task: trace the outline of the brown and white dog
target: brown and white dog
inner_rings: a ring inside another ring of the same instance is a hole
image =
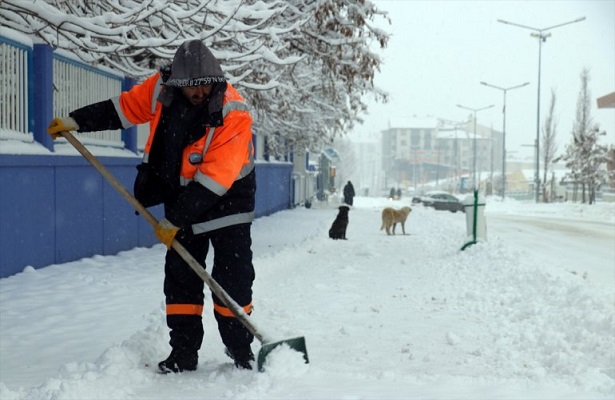
[[[329,237],[333,239],[341,239],[346,240],[346,232],[349,220],[348,217],[349,206],[343,205],[338,208],[339,211],[329,231]]]
[[[410,207],[406,206],[398,210],[393,208],[388,207],[382,210],[382,224],[380,230],[386,229],[387,235],[393,234],[395,234],[395,228],[397,223],[401,224],[403,234],[405,235],[405,223],[408,216],[412,210]]]

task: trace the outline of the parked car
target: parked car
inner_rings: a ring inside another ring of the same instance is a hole
[[[440,191],[431,191],[433,192],[428,192],[424,195],[419,197],[413,197],[412,203],[416,204],[421,203],[427,207],[432,207],[437,210],[446,210],[450,211],[454,213],[458,211],[465,212],[464,206],[462,202],[456,197],[448,193]]]
[[[413,195],[411,202],[414,205],[422,203],[423,199],[426,199],[431,198],[432,195],[439,194],[447,194],[447,192],[438,190],[433,190],[435,191],[429,191],[425,193]]]

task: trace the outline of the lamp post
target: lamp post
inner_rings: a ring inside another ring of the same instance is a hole
[[[502,150],[502,199],[506,198],[505,197],[506,181],[506,95],[507,91],[523,87],[529,84],[529,81],[522,84],[510,87],[504,88],[482,81],[480,83],[483,85],[497,89],[503,91],[503,127]]]
[[[454,129],[455,133],[453,148],[453,160],[454,168],[455,186],[455,190],[458,191],[459,189],[459,172],[460,168],[459,161],[459,155],[458,136],[457,132],[459,127],[467,127],[467,122],[452,121],[444,119],[440,119],[441,123],[445,125],[450,125]],[[450,171],[449,174],[450,177]]]
[[[457,103],[457,107],[472,111],[473,113],[474,125],[473,136],[474,134],[473,143],[473,189],[477,191],[476,174],[476,161],[477,157],[476,138],[476,124],[477,126],[476,116],[477,112],[488,109],[495,105],[492,105],[485,107],[477,109],[468,107],[458,104]]]
[[[541,53],[542,43],[547,41],[545,40],[552,35],[544,32],[555,28],[585,20],[585,16],[577,19],[551,26],[546,28],[540,29],[499,19],[498,22],[523,28],[532,30],[536,32],[531,34],[531,36],[537,38],[539,43],[538,64],[537,114],[536,133],[536,159],[535,184],[536,186],[535,201],[539,203],[540,187],[539,162],[540,116],[540,100],[541,78]]]

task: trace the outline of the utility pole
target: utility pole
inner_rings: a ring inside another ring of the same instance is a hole
[[[476,164],[477,158],[476,125],[477,125],[476,116],[477,112],[488,109],[495,105],[492,105],[485,107],[477,109],[468,107],[458,104],[457,103],[457,107],[469,110],[473,112],[474,126],[474,130],[473,135],[474,133],[473,144],[473,190],[478,190],[478,185],[476,181]]]
[[[540,195],[540,186],[539,163],[540,154],[539,150],[540,130],[540,107],[541,73],[541,55],[542,43],[547,41],[545,40],[552,35],[549,33],[545,33],[545,31],[585,20],[585,16],[580,18],[541,29],[531,27],[503,20],[496,20],[499,22],[510,25],[532,30],[536,32],[530,36],[537,38],[539,43],[538,62],[538,78],[537,101],[536,138],[535,142],[536,148],[536,158],[535,162],[536,166],[535,171],[535,201],[539,203]]]
[[[503,106],[502,110],[503,114],[503,127],[502,150],[502,189],[501,187],[502,199],[506,198],[505,197],[506,183],[506,97],[507,91],[523,87],[529,84],[529,82],[514,86],[505,88],[490,84],[481,80],[480,84],[497,89],[503,91]]]

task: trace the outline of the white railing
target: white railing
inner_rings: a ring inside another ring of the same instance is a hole
[[[90,104],[116,97],[121,93],[122,85],[122,77],[100,71],[64,57],[54,55],[53,66],[53,74],[54,90],[53,94],[54,110],[54,116],[64,117],[74,110]],[[104,143],[114,147],[125,147],[119,130],[85,133],[80,133],[79,137],[90,139],[98,144]]]
[[[24,140],[31,141],[32,135],[28,127],[28,90],[27,86],[28,76],[28,51],[24,48],[17,47],[0,41],[0,131],[7,131],[16,136],[24,135]]]

